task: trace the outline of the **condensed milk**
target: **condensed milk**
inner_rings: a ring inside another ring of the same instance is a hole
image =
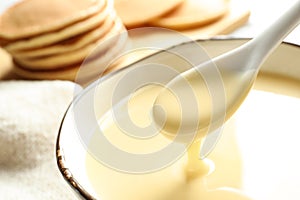
[[[214,170],[214,163],[207,159],[199,160],[199,155],[200,141],[196,140],[188,149],[184,155],[169,166],[163,166],[155,172],[148,172],[137,174],[122,172],[105,165],[105,163],[98,162],[92,155],[88,154],[86,159],[87,173],[90,180],[100,198],[112,200],[117,199],[172,200],[194,200],[203,198],[212,200],[216,199],[250,199],[237,190],[222,188],[217,188],[218,184],[230,179],[233,177],[238,177],[232,185],[239,185],[240,178],[238,161],[231,163],[232,167],[236,167],[236,171],[231,174],[225,173],[219,173],[216,180],[214,176],[210,181],[210,175]],[[134,138],[129,136],[116,119],[115,115],[122,115],[122,113],[114,113],[115,111],[111,108],[99,121],[99,125],[102,132],[96,132],[91,140],[90,147],[95,149],[99,143],[99,134],[104,134],[107,139],[118,148],[131,153],[148,154],[165,146],[172,141],[159,132],[152,137],[144,140]],[[128,101],[123,101],[120,106],[124,106],[124,109],[117,109],[118,111],[125,110],[127,104],[130,117],[135,125],[145,127],[151,123],[151,111],[155,100],[162,87],[157,85],[149,85],[136,91]]]

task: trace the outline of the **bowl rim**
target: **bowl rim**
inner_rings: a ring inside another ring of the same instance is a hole
[[[164,50],[160,50],[156,52],[141,58],[121,68],[111,72],[90,83],[90,84],[77,94],[75,95],[73,99],[68,106],[61,120],[56,140],[55,151],[56,160],[57,166],[61,174],[65,180],[67,182],[80,198],[88,200],[98,200],[90,194],[77,180],[78,180],[72,173],[72,172],[68,167],[68,163],[63,152],[63,148],[61,146],[60,142],[62,129],[66,116],[70,109],[73,104],[80,100],[80,98],[92,88],[100,81],[103,81],[128,68],[137,63],[149,58],[162,52],[166,50],[171,49],[177,46],[186,44],[191,42],[222,41],[248,41],[252,39],[251,37],[245,37],[223,36],[219,36],[208,39],[196,39],[192,41],[177,43],[179,44],[172,45]],[[284,41],[281,43],[291,46],[295,47],[300,48],[300,44]]]

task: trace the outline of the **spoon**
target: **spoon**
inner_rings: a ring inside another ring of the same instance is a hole
[[[160,93],[155,101],[153,109],[153,118],[157,126],[161,128],[164,135],[180,142],[190,142],[194,139],[201,140],[200,145],[201,149],[200,154],[202,158],[210,152],[215,144],[221,129],[226,120],[232,116],[244,100],[251,89],[262,64],[274,49],[279,45],[289,32],[293,30],[299,22],[300,18],[300,1],[298,1],[284,14],[268,28],[259,35],[243,45],[235,49],[192,68],[184,72],[177,76],[168,83]],[[207,140],[207,150],[202,154],[202,150],[205,145],[202,139]]]

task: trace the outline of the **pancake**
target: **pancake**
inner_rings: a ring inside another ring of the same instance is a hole
[[[150,22],[151,25],[163,27],[178,30],[193,28],[205,25],[215,21],[219,19],[226,14],[229,10],[229,4],[227,0],[185,0],[184,3],[171,12],[163,16],[158,17]]]
[[[32,49],[41,47],[53,44],[64,40],[82,33],[86,32],[95,28],[104,22],[108,15],[110,11],[109,9],[106,9],[89,18],[83,21],[82,21],[60,30],[35,37],[14,42],[4,46],[5,49],[12,54],[18,51],[20,51]]]
[[[16,40],[21,38],[25,38],[57,30],[76,22],[84,19],[98,12],[103,8],[105,4],[105,0],[53,0],[49,1],[33,0],[23,0],[6,10],[0,18],[0,38],[7,40]]]
[[[113,41],[106,42],[108,41],[108,40],[124,29],[122,22],[119,20],[115,22],[114,27],[106,34],[102,37],[98,38],[96,42],[93,42],[89,44],[84,47],[74,51],[66,52],[68,53],[58,54],[53,56],[41,57],[34,59],[21,59],[15,58],[15,62],[27,69],[35,70],[46,70],[62,68],[62,67],[76,63],[81,62],[93,51],[96,53],[100,53],[101,52],[110,46]]]
[[[125,26],[130,28],[131,27],[135,27],[141,25],[143,25],[152,20],[171,11],[181,4],[185,0],[154,0],[150,1],[144,0],[115,0],[114,2],[114,6],[118,15],[122,20]]]
[[[115,58],[116,59],[127,49],[128,45],[128,35],[126,31],[124,30],[114,38],[115,41],[114,46],[107,51],[99,55],[96,54],[97,51],[93,52],[88,57],[82,64],[79,69],[76,77],[75,82],[79,82],[84,79],[89,78],[102,75],[106,69],[116,67],[116,65],[121,65],[122,63],[121,62],[115,63],[114,62]]]
[[[119,55],[119,54],[124,48],[127,43],[127,34],[122,34],[117,40],[114,46],[93,59],[89,57],[83,64],[77,64],[60,69],[48,70],[49,71],[37,70],[39,71],[26,69],[16,63],[14,67],[14,73],[24,78],[31,79],[35,79],[44,80],[42,79],[50,80],[54,80],[58,79],[63,80],[70,80],[78,82],[89,82],[92,77],[96,77],[101,75],[101,73],[105,71],[111,61]],[[108,67],[114,67],[113,65]]]
[[[77,50],[95,41],[100,38],[108,32],[112,27],[114,24],[115,16],[114,12],[107,17],[107,18],[103,24],[102,24],[98,27],[86,33],[84,33],[75,37],[50,46],[46,46],[41,48],[31,49],[33,50],[20,51],[14,52],[14,57],[21,59],[36,58],[34,57],[50,56],[55,55]]]

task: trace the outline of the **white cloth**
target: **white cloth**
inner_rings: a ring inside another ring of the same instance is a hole
[[[0,82],[0,200],[39,200],[76,199],[71,189],[64,180],[56,165],[55,152],[55,144],[59,126],[63,115],[67,107],[72,100],[75,83],[64,81],[10,81],[6,82]]]

